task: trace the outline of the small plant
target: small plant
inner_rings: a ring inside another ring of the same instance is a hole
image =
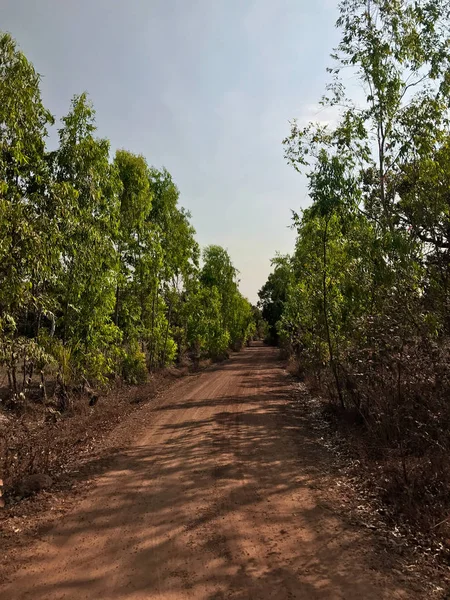
[[[128,350],[124,351],[121,367],[122,376],[125,382],[135,385],[143,383],[147,380],[148,374],[146,363],[146,355],[139,349],[137,344],[130,347]]]

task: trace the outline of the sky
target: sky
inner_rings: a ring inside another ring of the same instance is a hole
[[[200,245],[216,244],[226,247],[240,275],[240,290],[253,302],[271,270],[270,260],[278,253],[292,253],[296,232],[290,229],[291,213],[308,205],[306,181],[283,158],[282,139],[289,134],[289,120],[324,120],[318,103],[328,81],[329,56],[340,35],[334,26],[337,16],[337,0],[121,0],[0,0],[0,30],[10,32],[42,77],[42,94],[45,105],[58,119],[68,112],[72,96],[87,90],[97,112],[98,136],[110,138],[112,153],[119,147],[145,156],[150,165],[168,168],[180,190],[180,204],[190,211]],[[56,139],[56,127],[49,142]]]

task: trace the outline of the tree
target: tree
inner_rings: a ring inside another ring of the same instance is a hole
[[[55,306],[49,289],[54,279],[54,271],[58,259],[59,233],[54,221],[55,198],[45,153],[45,140],[47,133],[47,126],[53,123],[53,119],[42,103],[39,87],[40,78],[8,33],[0,35],[0,362],[7,366],[10,388],[16,401],[19,391],[16,375],[18,364],[22,364],[24,369],[22,388],[23,392],[31,375],[34,362],[48,360],[30,338],[39,334],[42,314],[52,314]]]
[[[210,288],[199,282],[192,282],[187,294],[187,299],[183,306],[184,317],[186,325],[186,338],[188,347],[195,364],[198,365],[201,359],[209,357],[219,359],[225,356],[229,346],[230,338],[228,331],[222,328],[222,308],[220,294],[217,287]]]
[[[439,464],[448,449],[449,406],[448,401],[449,262],[448,183],[448,129],[449,55],[448,33],[450,5],[444,0],[342,0],[337,26],[343,31],[341,41],[334,54],[335,66],[329,71],[334,78],[321,104],[339,109],[338,125],[332,127],[313,123],[301,128],[293,121],[290,136],[284,140],[286,161],[299,171],[306,171],[312,206],[293,218],[298,234],[294,253],[288,263],[289,273],[281,283],[282,309],[277,328],[281,340],[298,362],[299,369],[315,379],[323,394],[338,402],[342,411],[352,409],[376,448],[387,448],[389,459],[398,456],[399,479],[407,490],[409,508],[417,489],[432,489],[438,480],[448,492],[449,472]],[[347,97],[341,77],[342,69],[355,75],[363,90],[363,101],[358,105]],[[419,484],[408,465],[409,458],[424,466]],[[270,299],[277,268],[265,286],[263,299]]]
[[[57,325],[63,344],[69,345],[80,370],[91,376],[102,377],[112,370],[112,364],[107,355],[108,346],[120,339],[120,331],[112,323],[118,276],[118,259],[115,243],[118,234],[120,181],[116,168],[109,163],[109,141],[95,138],[94,110],[86,95],[74,96],[70,113],[62,119],[64,125],[59,131],[60,145],[53,158],[55,180],[66,187],[65,205],[60,226],[63,236],[61,263],[61,272],[58,284],[61,312]]]
[[[222,309],[222,328],[228,330],[231,324],[232,318],[232,299],[237,290],[237,286],[236,281],[237,273],[226,250],[216,245],[212,245],[205,248],[203,252],[203,266],[200,277],[203,284],[211,288],[216,288],[220,294]]]
[[[117,239],[117,248],[119,260],[119,271],[116,288],[114,319],[116,326],[120,326],[127,340],[138,340],[142,334],[141,327],[143,315],[143,300],[148,292],[145,288],[140,289],[144,282],[143,272],[144,268],[143,255],[152,253],[145,243],[148,239],[156,243],[155,236],[147,236],[148,222],[152,201],[152,194],[150,188],[147,163],[143,157],[134,155],[124,150],[118,150],[115,157],[115,166],[121,182],[119,224]]]
[[[292,270],[289,256],[279,256],[272,261],[272,265],[275,267],[273,272],[269,276],[267,281],[258,293],[260,300],[258,304],[261,309],[262,318],[268,323],[268,338],[271,343],[277,344],[279,340],[278,333],[278,324],[284,312],[284,307],[288,297],[289,288],[292,278]]]
[[[344,0],[339,4],[340,16],[336,25],[342,29],[342,39],[333,56],[336,65],[329,70],[334,79],[322,101],[322,105],[342,107],[341,122],[335,130],[312,123],[302,129],[293,121],[290,137],[284,141],[288,161],[299,169],[308,164],[311,156],[316,156],[322,146],[332,148],[341,155],[345,152],[356,168],[373,174],[371,192],[365,196],[366,206],[372,216],[385,227],[393,228],[394,221],[396,189],[391,185],[400,162],[411,157],[428,155],[433,149],[436,142],[443,139],[447,125],[447,100],[450,78],[448,74],[450,52],[445,31],[448,24],[449,6],[445,0],[394,0]],[[362,87],[365,103],[359,107],[347,97],[340,76],[341,70],[352,68]]]
[[[215,291],[219,294],[221,310],[221,328],[228,334],[230,348],[240,349],[250,336],[249,326],[252,321],[252,314],[251,305],[239,292],[237,280],[237,271],[233,265],[227,251],[221,247],[214,244],[205,248],[203,255],[203,265],[200,275],[200,281],[205,287]]]
[[[322,101],[324,105],[341,107],[341,120],[334,129],[312,123],[301,129],[293,122],[290,137],[284,141],[287,161],[299,170],[310,167],[311,195],[315,206],[328,207],[322,216],[332,214],[342,222],[346,215],[359,213],[366,221],[363,229],[370,233],[367,241],[370,245],[364,269],[364,288],[372,304],[366,309],[373,315],[391,310],[393,297],[409,298],[413,304],[417,301],[423,250],[405,223],[405,165],[423,163],[432,157],[436,147],[444,141],[447,122],[447,106],[449,50],[444,32],[449,16],[447,3],[439,0],[431,2],[423,1],[345,0],[340,3],[340,15],[337,24],[342,30],[342,39],[333,56],[336,66],[329,70],[334,79]],[[365,103],[358,107],[347,96],[339,74],[344,69],[353,69],[362,86]],[[323,178],[326,163],[331,166],[339,164],[342,171],[339,181],[326,182]],[[341,187],[344,181],[350,182],[353,189],[351,205],[346,204],[347,192]],[[326,220],[323,260],[329,260],[326,241],[329,233]],[[328,288],[325,274],[322,285],[325,307]],[[325,327],[328,313],[324,308]],[[333,344],[328,342],[330,356]],[[402,193],[404,200],[399,202]]]
[[[33,281],[39,271],[42,277],[48,276],[54,262],[54,256],[45,244],[46,238],[55,234],[52,227],[46,233],[46,228],[49,224],[45,194],[49,192],[49,174],[45,157],[45,140],[48,127],[54,120],[42,103],[39,87],[40,78],[26,58],[20,51],[9,34],[3,34],[0,38],[0,246],[0,309],[3,317],[17,318],[24,306],[36,307],[41,290],[37,281],[33,290]]]
[[[189,213],[179,205],[180,194],[169,171],[149,167],[145,157],[119,149],[111,163],[109,140],[96,138],[95,111],[86,93],[74,96],[69,113],[62,119],[57,150],[46,151],[47,127],[54,119],[41,103],[39,76],[8,34],[0,36],[0,362],[7,368],[14,403],[27,395],[36,369],[41,370],[42,398],[46,401],[44,369],[51,362],[57,365],[59,407],[62,411],[70,406],[69,383],[107,384],[109,376],[121,376],[132,384],[144,380],[148,370],[166,367],[187,351],[196,358],[225,356],[230,346],[241,347],[253,332],[252,306],[238,292],[236,272],[227,253],[217,246],[206,249],[204,269],[199,268],[200,253]]]

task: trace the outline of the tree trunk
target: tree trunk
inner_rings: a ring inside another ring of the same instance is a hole
[[[153,297],[152,311],[151,328],[151,336],[150,355],[149,360],[150,364],[150,368],[153,368],[154,362],[155,347],[154,338],[154,333],[156,317],[156,308],[158,297],[158,284],[157,284]]]
[[[330,359],[330,365],[335,381],[339,400],[342,408],[345,408],[345,406],[335,360],[333,350],[330,332],[328,316],[328,310],[327,287],[326,281],[327,263],[327,236],[329,220],[327,218],[323,239],[323,275],[322,279],[323,289],[323,310],[326,333]]]
[[[173,301],[170,301],[169,306],[167,324],[164,340],[163,355],[161,362],[161,367],[165,367],[166,353],[166,349],[168,337],[168,334],[171,322],[172,302]]]
[[[46,389],[45,381],[44,372],[42,369],[40,374],[41,378],[41,387],[42,397],[44,404],[47,404],[48,402],[47,394]]]
[[[114,323],[117,327],[118,325],[119,309],[120,295],[120,291],[119,284],[117,284],[116,289],[115,309],[114,314]]]

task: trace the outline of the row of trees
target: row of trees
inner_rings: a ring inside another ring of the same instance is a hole
[[[201,268],[200,253],[188,212],[179,206],[179,192],[169,172],[150,167],[143,156],[119,149],[111,161],[109,140],[96,137],[95,112],[85,93],[74,97],[68,114],[62,119],[57,150],[49,151],[46,146],[48,130],[55,120],[42,103],[37,73],[9,35],[0,36],[0,363],[6,369],[13,402],[25,394],[35,376],[49,365],[55,370],[63,398],[69,381],[84,379],[103,383],[111,375],[122,375],[131,382],[143,379],[148,370],[170,364],[187,353],[196,361],[204,357],[220,358],[231,347],[238,348],[252,335],[254,326],[253,308],[238,290],[237,273],[224,249],[213,245],[205,249]]]
[[[269,321],[271,334],[299,360],[300,368],[343,408],[354,411],[369,430],[378,434],[377,448],[395,448],[401,457],[403,479],[408,481],[417,465],[410,467],[406,457],[422,457],[420,468],[427,472],[428,484],[420,493],[435,495],[450,478],[441,454],[448,451],[450,419],[450,312],[450,164],[449,97],[450,87],[449,5],[443,0],[342,0],[338,24],[343,38],[333,56],[332,81],[321,104],[339,111],[340,119],[335,126],[312,123],[304,128],[293,122],[290,135],[284,142],[286,159],[294,168],[307,173],[311,205],[292,221],[298,235],[293,255],[274,259],[274,271],[260,293],[263,315]],[[359,80],[363,93],[362,103],[353,102],[347,95],[343,74],[353,82]]]

